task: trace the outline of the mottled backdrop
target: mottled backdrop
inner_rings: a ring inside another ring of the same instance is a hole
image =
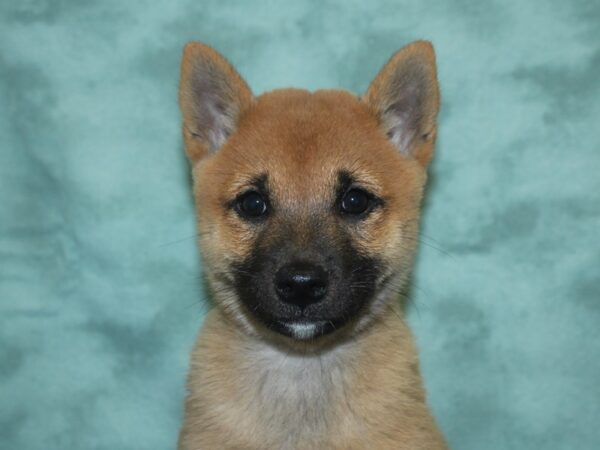
[[[455,450],[600,449],[600,4],[597,0],[425,1],[298,1],[276,2],[73,0],[37,1],[0,1],[0,448],[9,450],[173,449],[180,421],[188,354],[206,307],[201,282],[187,164],[182,153],[176,97],[181,47],[192,38],[211,44],[230,58],[257,93],[289,85],[309,88],[340,87],[360,93],[391,53],[414,38],[432,39],[437,49],[443,100],[439,146],[426,203],[423,242],[415,276],[410,319],[418,339],[431,406]]]

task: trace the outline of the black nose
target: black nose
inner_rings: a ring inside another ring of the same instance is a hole
[[[275,288],[280,299],[284,302],[296,305],[303,309],[309,305],[317,302],[323,298],[327,292],[328,280],[327,274],[322,267],[306,262],[296,262],[284,266],[276,272],[275,281]]]

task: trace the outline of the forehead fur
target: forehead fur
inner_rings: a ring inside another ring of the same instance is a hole
[[[423,183],[424,171],[414,160],[400,154],[387,138],[375,115],[365,102],[348,92],[336,90],[308,91],[297,89],[281,89],[261,95],[241,117],[236,131],[217,153],[199,163],[195,171],[205,186],[221,186],[221,196],[231,197],[251,179],[262,174],[267,176],[270,190],[275,192],[282,199],[293,196],[293,202],[315,201],[330,193],[340,171],[346,171],[383,198],[420,195],[420,187]]]

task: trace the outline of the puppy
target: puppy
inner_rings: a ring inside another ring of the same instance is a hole
[[[185,416],[179,439],[180,450],[245,449],[350,449],[436,450],[447,448],[427,407],[414,344],[398,299],[407,282],[416,248],[421,200],[435,140],[439,99],[434,50],[430,43],[419,40],[398,51],[380,71],[362,98],[341,90],[308,91],[297,89],[276,90],[256,97],[235,69],[218,52],[200,43],[187,43],[183,54],[179,99],[182,112],[185,148],[192,167],[200,244],[205,262],[204,270],[215,305],[206,318],[191,360]]]

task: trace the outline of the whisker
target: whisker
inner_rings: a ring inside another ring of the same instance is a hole
[[[159,244],[158,247],[160,248],[171,245],[177,244],[195,238],[201,237],[210,234],[210,232],[206,231],[204,232],[199,232],[187,237],[182,238],[162,244]]]

